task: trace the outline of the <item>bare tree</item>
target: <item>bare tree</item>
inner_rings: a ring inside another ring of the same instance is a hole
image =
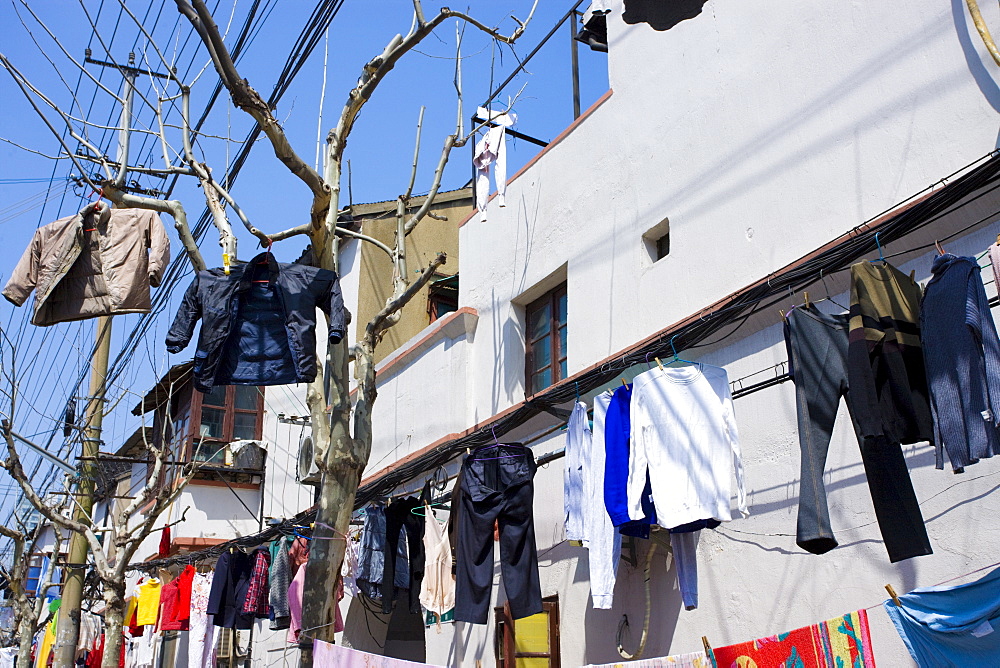
[[[201,464],[194,462],[186,463],[176,475],[167,475],[174,451],[168,425],[172,422],[169,415],[173,384],[168,387],[167,413],[160,439],[148,437],[145,427],[141,429],[144,450],[149,454],[146,482],[134,497],[111,512],[109,525],[105,527],[91,517],[88,522],[79,522],[47,504],[35,488],[24,469],[15,445],[11,422],[18,400],[15,366],[12,360],[8,371],[5,367],[6,384],[10,391],[0,390],[9,405],[8,411],[0,411],[0,429],[6,443],[7,456],[0,465],[17,483],[25,497],[55,529],[78,533],[85,538],[91,551],[94,570],[100,583],[105,607],[106,641],[102,667],[117,668],[126,606],[125,578],[135,553],[148,536],[163,527],[157,525],[161,516],[177,499],[187,484],[200,469]],[[71,508],[79,508],[75,494],[68,492]],[[80,610],[65,610],[64,614],[80,614]],[[13,345],[5,335],[0,333],[13,351]],[[183,513],[181,518],[171,524],[182,522],[185,518]],[[2,531],[5,536],[14,538],[17,550],[17,539]],[[102,540],[103,533],[109,534]]]
[[[13,542],[13,559],[11,569],[5,573],[11,593],[14,614],[11,632],[18,643],[17,665],[29,666],[31,662],[31,651],[34,636],[46,622],[42,617],[46,600],[44,594],[53,584],[55,571],[59,558],[63,537],[58,527],[53,527],[55,539],[45,572],[40,577],[32,598],[26,590],[32,553],[34,552],[36,542],[46,526],[38,523],[33,529],[14,529],[0,525],[0,534]]]
[[[466,144],[479,127],[463,135],[460,105],[455,131],[444,139],[429,191],[419,208],[409,206],[417,172],[416,154],[408,187],[398,198],[393,246],[339,225],[342,165],[348,140],[363,107],[399,61],[449,19],[464,22],[500,42],[512,45],[523,33],[537,6],[535,1],[525,21],[510,17],[517,25],[508,35],[467,14],[444,7],[428,19],[419,0],[413,0],[413,22],[407,35],[394,35],[382,52],[365,64],[357,84],[350,90],[335,127],[327,134],[322,175],[295,151],[269,105],[239,71],[204,0],[175,0],[178,10],[193,25],[233,103],[258,123],[278,160],[307,187],[312,196],[311,208],[301,224],[270,233],[255,226],[230,193],[212,177],[210,167],[197,161],[192,150],[188,86],[172,79],[180,91],[173,93],[156,87],[156,99],[143,101],[157,116],[157,129],[135,130],[155,134],[161,142],[164,167],[135,170],[141,173],[189,175],[199,180],[227,259],[236,259],[236,239],[227,220],[226,207],[234,212],[252,237],[266,245],[301,235],[310,239],[313,265],[337,272],[342,239],[355,239],[384,251],[393,263],[392,291],[383,308],[366,324],[356,344],[349,350],[346,341],[328,347],[327,357],[307,391],[317,466],[322,474],[315,536],[329,540],[316,540],[310,553],[310,574],[303,600],[302,666],[312,665],[311,639],[334,641],[335,600],[328,584],[336,579],[344,556],[346,535],[360,478],[368,462],[372,444],[372,406],[376,398],[374,352],[386,331],[398,322],[401,309],[429,282],[447,258],[440,253],[411,281],[404,240],[431,212],[452,149]],[[167,201],[127,194],[122,187],[127,166],[108,159],[86,136],[86,127],[101,127],[63,112],[0,54],[0,62],[43,119],[43,106],[56,115],[71,137],[90,152],[86,155],[75,154],[63,140],[61,158],[72,159],[83,175],[82,161],[98,163],[105,177],[88,183],[121,206],[152,209],[170,214],[193,266],[200,271],[206,267],[189,227],[183,205],[177,200]],[[164,106],[180,99],[182,151],[172,151],[167,140]],[[95,539],[88,537],[100,570],[123,567],[120,551],[112,568]],[[105,597],[118,605],[124,593],[109,569]],[[8,434],[9,470],[20,483],[24,477]],[[358,393],[351,420],[349,361],[354,360]],[[121,5],[148,39],[159,59],[168,64],[148,33],[120,0]],[[115,540],[121,552],[134,547],[124,535],[124,524]],[[160,503],[160,494],[148,486],[141,495]],[[25,493],[34,504],[37,498],[24,480]],[[70,530],[89,531],[87,526],[75,525]],[[123,114],[123,129],[128,135],[127,118]],[[417,125],[417,151],[422,124]],[[154,462],[160,462],[161,453],[154,452]],[[46,120],[56,137],[56,127]],[[25,0],[18,1],[31,13]]]

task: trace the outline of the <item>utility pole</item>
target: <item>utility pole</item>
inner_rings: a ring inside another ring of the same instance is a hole
[[[107,388],[106,381],[110,351],[112,316],[100,316],[97,323],[95,347],[85,418],[86,422],[82,444],[80,476],[76,495],[72,496],[75,521],[88,525],[92,524],[97,458],[99,454]],[[66,573],[53,652],[53,665],[63,667],[74,666],[80,632],[83,591],[89,549],[85,535],[72,533],[66,563]],[[133,67],[134,54],[130,54],[128,67],[93,61],[88,51],[86,61],[119,69],[124,78],[124,96],[116,157],[119,167],[115,180],[116,187],[124,185],[127,173],[132,107],[136,76],[140,71]]]

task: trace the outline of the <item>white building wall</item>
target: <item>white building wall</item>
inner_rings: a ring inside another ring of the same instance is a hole
[[[574,373],[785,265],[996,148],[1000,102],[996,71],[960,2],[779,4],[756,1],[722,5],[709,0],[701,15],[661,33],[644,24],[624,25],[618,1],[609,19],[611,97],[508,185],[506,209],[490,203],[486,223],[473,216],[461,229],[460,306],[474,308],[479,318],[474,340],[447,350],[433,349],[379,387],[371,473],[383,467],[382,456],[403,457],[448,434],[457,418],[463,430],[523,400],[523,304],[537,287],[566,275],[569,307],[569,373]],[[646,657],[698,650],[705,635],[715,647],[769,635],[881,603],[886,582],[900,591],[936,583],[994,562],[1000,531],[977,520],[990,507],[998,461],[982,461],[960,478],[935,468],[928,446],[904,447],[935,554],[890,565],[875,520],[856,442],[845,410],[839,417],[826,470],[831,513],[841,546],[825,556],[807,554],[794,545],[799,458],[793,387],[787,382],[736,401],[753,516],[702,534],[699,550],[700,608],[683,611],[672,564],[657,556],[652,578],[652,624]],[[618,660],[614,632],[625,613],[633,627],[625,648],[634,649],[644,614],[643,552],[634,567],[622,562],[612,611],[590,607],[586,551],[562,542],[562,459],[536,475],[535,516],[543,595],[559,595],[563,667]],[[734,379],[786,360],[776,309],[704,353],[700,359],[726,367]],[[446,624],[443,633],[426,632],[428,663],[454,666],[495,665],[491,625]],[[912,665],[881,608],[870,610],[874,650],[880,665]],[[647,256],[640,235],[667,217],[671,225],[671,254],[655,265]],[[996,238],[998,224],[993,223],[947,245],[950,252],[979,254]],[[442,410],[441,391],[451,384],[461,390],[449,396],[447,424],[424,434],[427,418]],[[927,279],[932,255],[923,255],[900,267]],[[562,447],[562,434],[532,444],[537,455]],[[998,19],[996,7],[985,7],[987,22]],[[504,600],[498,575],[494,595]],[[436,388],[420,397],[413,388]]]

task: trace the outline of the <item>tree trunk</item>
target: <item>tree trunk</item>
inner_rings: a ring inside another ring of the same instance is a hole
[[[34,620],[30,612],[26,614],[23,610],[18,625],[18,646],[17,665],[30,667],[32,665],[31,660],[31,653],[34,636]]]
[[[303,596],[302,630],[300,634],[301,666],[307,668],[312,666],[312,639],[333,642],[337,600],[329,583],[335,582],[340,570],[346,547],[344,537],[348,530],[357,489],[370,450],[351,438],[349,426],[350,400],[348,381],[348,352],[346,340],[330,347],[327,362],[330,377],[329,418],[323,410],[320,419],[329,420],[329,442],[319,445],[324,454],[321,467],[322,474],[319,505],[308,562],[307,582],[314,584],[306,587]],[[312,420],[317,420],[317,410],[312,406]],[[322,398],[312,394],[313,402]]]
[[[107,607],[104,614],[105,622],[105,636],[104,649],[101,666],[103,668],[118,668],[120,658],[125,610],[124,583],[112,583],[104,582],[104,599]]]

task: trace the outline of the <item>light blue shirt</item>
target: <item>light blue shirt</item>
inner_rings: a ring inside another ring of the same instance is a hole
[[[951,667],[962,668],[977,668],[1000,665],[1000,569],[996,569],[977,581],[962,585],[920,588],[898,597],[902,606],[898,606],[891,600],[885,601],[884,607],[913,658],[920,667],[937,668]]]

